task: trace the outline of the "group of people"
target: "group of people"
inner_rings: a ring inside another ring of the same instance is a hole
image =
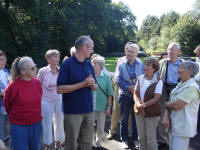
[[[2,96],[1,105],[1,135],[0,139],[4,139],[9,136],[8,131],[8,126],[10,126],[10,132],[13,150],[25,150],[29,147],[30,149],[39,150],[40,148],[40,138],[43,133],[43,142],[45,145],[45,150],[50,149],[50,145],[53,143],[53,139],[55,140],[55,148],[58,150],[64,140],[64,131],[62,105],[62,95],[57,93],[56,86],[57,88],[57,78],[59,70],[58,66],[60,58],[60,54],[58,50],[48,50],[45,56],[48,63],[48,66],[40,69],[36,77],[37,67],[31,57],[19,57],[14,60],[11,70],[10,74],[4,67],[6,63],[6,55],[1,50],[2,55],[0,59],[2,68],[4,68],[1,72],[1,92]],[[53,123],[54,135],[54,139],[52,133],[52,125]],[[8,115],[9,119],[10,125],[8,125]],[[9,79],[10,81],[8,86]],[[5,91],[6,85],[7,87]]]
[[[112,99],[114,96],[111,123],[111,127],[107,137],[109,140],[113,138],[117,131],[118,122],[120,121],[120,138],[124,149],[128,148],[130,144],[129,135],[135,147],[141,150],[158,150],[158,142],[161,145],[169,145],[170,150],[187,150],[190,137],[193,137],[197,132],[197,123],[200,94],[199,85],[200,79],[198,59],[197,63],[190,61],[185,61],[179,58],[180,51],[180,47],[178,43],[173,43],[169,44],[167,51],[169,58],[162,58],[159,62],[156,58],[150,57],[145,58],[144,63],[137,57],[139,50],[138,45],[131,42],[126,43],[125,48],[125,56],[118,59],[115,73],[110,72],[105,69],[105,58],[97,54],[93,54],[90,62],[88,59],[94,51],[94,41],[88,36],[81,36],[75,42],[72,52],[71,57],[65,58],[59,68],[60,55],[59,51],[54,49],[46,52],[45,57],[48,63],[48,66],[41,68],[37,74],[37,67],[31,57],[19,57],[14,60],[10,73],[5,67],[6,63],[6,54],[0,50],[0,122],[1,126],[0,131],[0,139],[6,138],[9,134],[9,126],[13,150],[40,150],[40,138],[43,137],[44,149],[51,150],[51,145],[55,140],[55,149],[60,150],[64,144],[64,150],[91,150],[93,145],[96,145],[98,150],[102,150],[102,140],[104,136],[105,117],[111,113]],[[200,46],[195,49],[196,54],[200,57]],[[94,129],[95,119],[97,127],[96,135],[94,135]],[[115,88],[113,92],[112,77]]]
[[[187,150],[190,137],[196,136],[197,130],[197,124],[199,104],[199,87],[198,83],[200,80],[198,58],[197,59],[197,63],[190,61],[185,61],[179,57],[181,50],[179,44],[174,42],[169,44],[167,51],[168,56],[164,52],[159,62],[155,58],[149,57],[144,60],[144,68],[141,62],[137,57],[138,49],[136,45],[128,42],[125,46],[125,54],[126,56],[119,58],[115,72],[114,83],[116,84],[114,98],[114,104],[111,122],[111,127],[107,138],[112,139],[116,133],[118,121],[120,120],[120,136],[124,149],[129,147],[128,135],[129,127],[129,115],[131,116],[132,124],[131,130],[132,136],[132,141],[137,148],[139,143],[139,150],[155,150],[169,144],[169,150]],[[199,58],[200,56],[200,45],[194,50]],[[131,46],[135,48],[135,52],[133,48],[131,52]]]

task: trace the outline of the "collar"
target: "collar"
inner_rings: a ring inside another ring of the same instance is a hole
[[[51,72],[51,69],[49,64],[47,67],[47,71],[50,72]],[[56,68],[58,71],[59,73],[59,67],[57,65]]]
[[[138,59],[137,61],[137,56],[133,64],[133,65],[138,64],[139,64]],[[130,64],[127,58],[126,59],[125,63],[126,62],[129,66]]]
[[[177,86],[173,89],[170,95],[170,99],[173,100],[174,95],[179,92],[183,90],[185,88],[189,86],[191,86],[196,87],[196,88],[200,94],[200,92],[199,87],[193,78],[190,78],[190,79],[183,83],[184,82],[179,82]]]
[[[73,58],[75,62],[78,63],[85,63],[86,59],[82,62],[81,62],[76,58],[75,53],[72,57],[72,60]]]
[[[179,57],[176,62],[172,63],[170,60],[169,58],[169,61],[171,63],[177,65],[181,65],[181,61]]]
[[[100,74],[100,76],[102,76],[103,78],[104,74],[103,69]]]
[[[150,80],[151,81],[151,84],[155,83],[157,82],[160,81],[158,80],[158,75],[157,75],[157,72],[154,73],[153,78]],[[141,75],[142,82],[144,82],[144,79],[145,79],[145,74]],[[143,84],[143,83],[142,83]]]

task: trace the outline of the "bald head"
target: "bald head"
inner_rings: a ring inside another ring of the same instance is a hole
[[[179,55],[181,51],[180,50],[180,45],[178,43],[174,42],[172,44],[171,42],[168,46],[168,47],[167,51],[171,62],[176,62],[178,59]]]

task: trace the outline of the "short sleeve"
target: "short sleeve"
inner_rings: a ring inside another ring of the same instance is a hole
[[[136,92],[138,84],[138,79],[136,82],[135,89],[134,89]]]
[[[37,77],[40,81],[42,83],[44,79],[44,74],[42,73],[42,69],[40,69],[38,73]]]
[[[180,100],[185,101],[183,102],[189,103],[194,100],[198,100],[199,98],[199,94],[198,90],[194,87],[189,87],[186,89],[181,93],[179,95],[177,98]]]
[[[158,94],[162,94],[163,84],[162,80],[159,80],[159,81],[156,86],[155,91],[154,93]]]
[[[109,75],[107,79],[108,81],[107,86],[108,84],[107,91],[107,95],[111,96],[112,94],[113,96],[113,91],[111,77]]]

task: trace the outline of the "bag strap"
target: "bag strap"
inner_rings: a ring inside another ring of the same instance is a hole
[[[138,80],[137,86],[136,93],[139,98],[140,98],[140,80],[138,78],[137,82]]]
[[[99,88],[106,97],[108,97],[108,96],[105,92],[101,87],[98,82],[99,81],[96,81],[98,85]]]
[[[125,65],[126,67],[126,69],[130,78],[131,83],[134,85],[133,81],[131,80],[131,76],[127,66],[127,64]]]
[[[167,60],[167,63],[165,75],[166,79],[165,80],[166,82],[164,83],[169,84],[167,83],[168,71],[168,66],[169,60]],[[180,82],[180,78],[178,78],[178,82]],[[181,64],[182,62],[182,60],[180,59]]]
[[[165,78],[166,82],[165,83],[167,84],[168,72],[168,63],[169,61],[167,59],[166,70],[165,74],[166,80]]]

